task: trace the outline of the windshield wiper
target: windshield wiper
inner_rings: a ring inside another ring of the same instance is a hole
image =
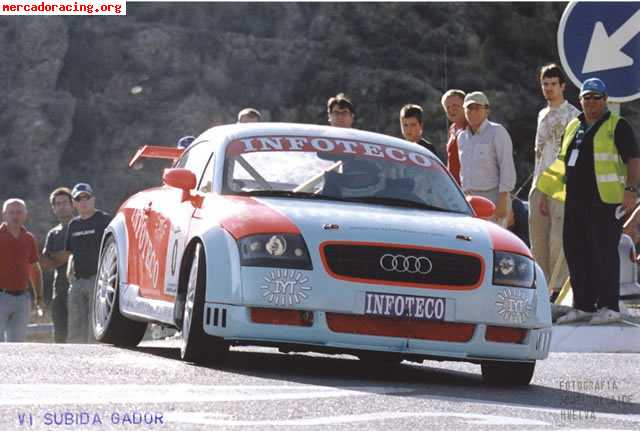
[[[376,196],[365,196],[359,197],[342,198],[341,200],[352,202],[356,202],[369,203],[393,206],[400,206],[409,208],[426,209],[438,211],[458,213],[458,211],[427,204],[406,199],[386,197]]]
[[[316,194],[307,192],[296,192],[288,190],[253,190],[251,191],[243,191],[235,192],[234,194],[245,196],[251,196],[274,197],[287,197],[307,199],[318,199],[331,200],[335,200],[337,199],[330,196],[320,194]]]
[[[273,197],[284,197],[308,199],[327,200],[358,203],[369,203],[382,205],[421,209],[425,209],[445,212],[460,213],[459,211],[443,208],[436,206],[410,200],[398,198],[370,196],[354,197],[339,197],[321,194],[317,194],[306,192],[296,192],[288,190],[254,190],[250,191],[240,191],[233,194],[248,196]]]

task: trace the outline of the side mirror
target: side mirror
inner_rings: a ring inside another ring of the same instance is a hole
[[[485,219],[492,217],[495,212],[496,207],[492,201],[486,198],[479,196],[467,196],[466,199],[473,209],[477,217]]]
[[[196,187],[197,180],[195,174],[191,171],[187,169],[181,168],[170,168],[164,170],[163,177],[163,181],[166,185],[183,190],[184,192],[188,192]]]

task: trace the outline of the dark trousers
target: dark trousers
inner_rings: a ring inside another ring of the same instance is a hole
[[[65,343],[67,339],[68,325],[67,298],[66,292],[63,294],[57,294],[52,300],[52,316],[54,328],[54,339],[56,343]]]
[[[622,231],[622,220],[615,220],[615,205],[602,205],[598,206],[584,203],[567,201],[565,208],[563,236],[564,251],[569,270],[574,300],[574,308],[584,311],[592,312],[603,307],[618,311],[620,270],[618,247]]]

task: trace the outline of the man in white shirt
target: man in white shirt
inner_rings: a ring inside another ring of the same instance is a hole
[[[509,194],[514,188],[516,181],[516,175],[513,157],[513,145],[509,134],[503,126],[488,120],[489,112],[489,101],[484,93],[478,91],[466,94],[463,105],[468,125],[458,136],[458,147],[461,168],[460,177],[462,189],[468,195],[478,195],[488,198],[497,206],[493,219],[496,223],[505,226],[510,201]]]
[[[538,124],[535,141],[535,162],[532,186],[529,196],[530,209],[529,216],[529,227],[532,253],[545,275],[546,281],[550,282],[556,265],[560,264],[553,286],[549,285],[553,299],[557,295],[568,275],[567,265],[563,253],[562,240],[564,212],[564,203],[548,197],[536,188],[537,181],[542,172],[554,162],[560,150],[562,136],[567,124],[581,112],[564,99],[565,77],[560,67],[553,63],[542,66],[539,77],[542,93],[547,102],[547,106],[538,113]]]

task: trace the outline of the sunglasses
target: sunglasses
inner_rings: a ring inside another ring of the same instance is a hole
[[[89,195],[80,195],[73,199],[73,200],[77,202],[82,201],[87,201],[91,199],[93,197]]]
[[[603,99],[604,96],[600,95],[588,95],[590,94],[582,96],[583,101],[584,100],[599,100]]]

